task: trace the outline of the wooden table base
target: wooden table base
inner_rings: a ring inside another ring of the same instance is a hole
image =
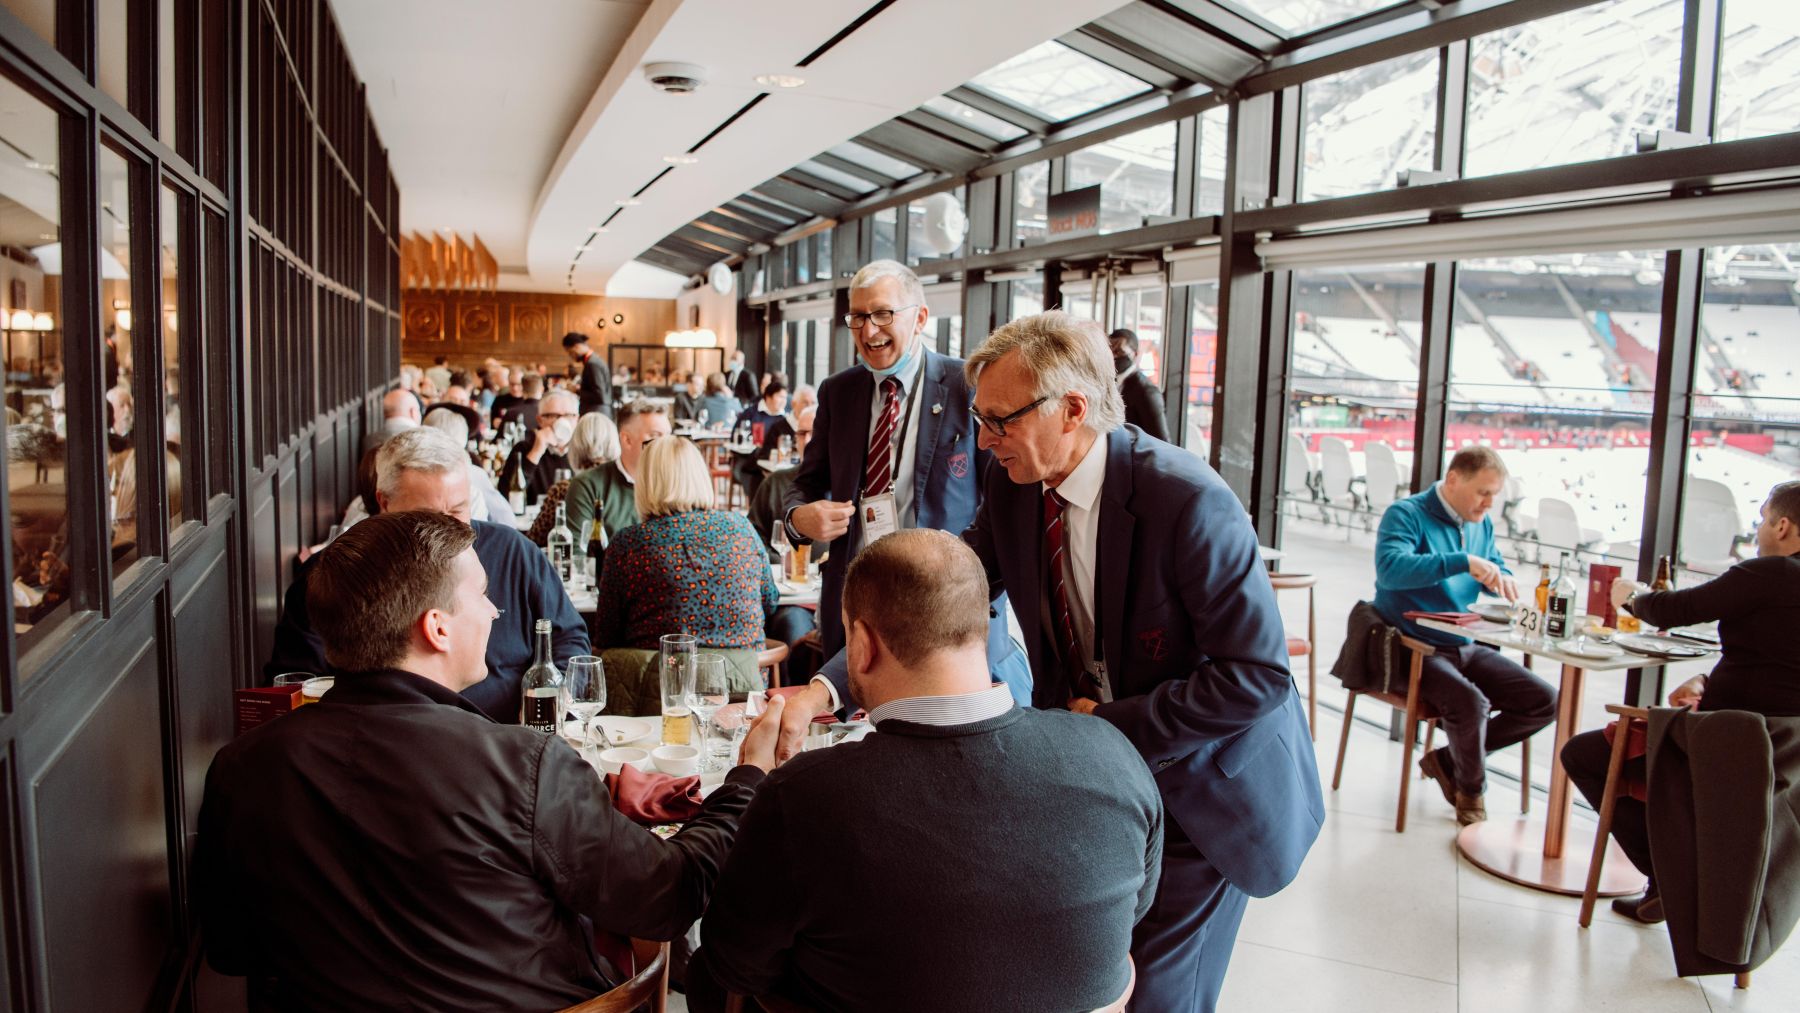
[[[1540,820],[1521,818],[1483,821],[1461,829],[1457,837],[1457,848],[1469,861],[1486,872],[1525,887],[1579,898],[1584,891],[1593,842],[1593,829],[1584,823],[1568,822],[1563,857],[1550,859],[1544,855],[1544,823]],[[1615,843],[1610,841],[1597,894],[1603,898],[1641,893],[1647,882]]]

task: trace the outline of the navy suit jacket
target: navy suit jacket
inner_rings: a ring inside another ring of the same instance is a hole
[[[977,448],[971,394],[964,377],[962,360],[922,349],[917,424],[907,435],[916,448],[913,484],[914,526],[958,533],[974,521],[981,494],[981,477],[991,457]],[[860,363],[824,379],[819,387],[815,431],[781,509],[784,515],[796,507],[822,499],[857,503],[864,470],[876,382],[872,373]],[[818,620],[825,657],[830,658],[844,647],[841,611],[844,578],[854,549],[861,548],[862,525],[859,510],[846,534],[830,543],[830,557],[824,566]],[[1023,664],[1008,636],[1003,615],[990,622],[989,657],[998,674],[1022,696]],[[1009,661],[1017,673],[1003,672]]]
[[[1281,617],[1251,526],[1239,500],[1203,460],[1127,425],[1108,435],[1096,561],[1097,623],[1115,699],[1095,711],[1124,732],[1153,771],[1169,815],[1224,877],[1251,896],[1269,896],[1291,881],[1323,824],[1324,809],[1311,740],[1290,674]],[[987,476],[983,507],[963,538],[979,555],[996,590],[1010,590],[1016,601],[1035,602],[1045,586],[1041,486],[1014,484],[998,467]],[[1064,706],[1071,692],[1035,607],[1017,610],[1034,674],[1034,702],[1039,707]]]

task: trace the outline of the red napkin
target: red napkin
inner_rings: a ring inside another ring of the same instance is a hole
[[[647,826],[688,821],[697,815],[702,805],[699,776],[675,777],[660,773],[648,773],[626,764],[618,774],[606,774],[605,781],[616,809],[634,822]]]
[[[1461,626],[1469,626],[1481,624],[1487,621],[1482,617],[1470,612],[1448,612],[1408,611],[1403,613],[1404,618],[1411,620],[1428,619],[1455,624]]]

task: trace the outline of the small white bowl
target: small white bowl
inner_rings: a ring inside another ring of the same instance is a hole
[[[698,772],[699,764],[699,751],[696,747],[685,745],[665,745],[655,748],[650,754],[657,769],[666,774],[674,776],[690,776]]]
[[[618,774],[623,766],[630,765],[642,771],[648,771],[650,767],[650,754],[641,748],[631,747],[617,747],[602,751],[599,756],[600,767],[607,773]]]

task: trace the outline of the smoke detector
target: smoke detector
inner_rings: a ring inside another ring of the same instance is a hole
[[[659,91],[672,94],[685,94],[696,90],[705,83],[706,68],[695,64],[676,62],[656,62],[644,65],[643,71],[648,82]]]

